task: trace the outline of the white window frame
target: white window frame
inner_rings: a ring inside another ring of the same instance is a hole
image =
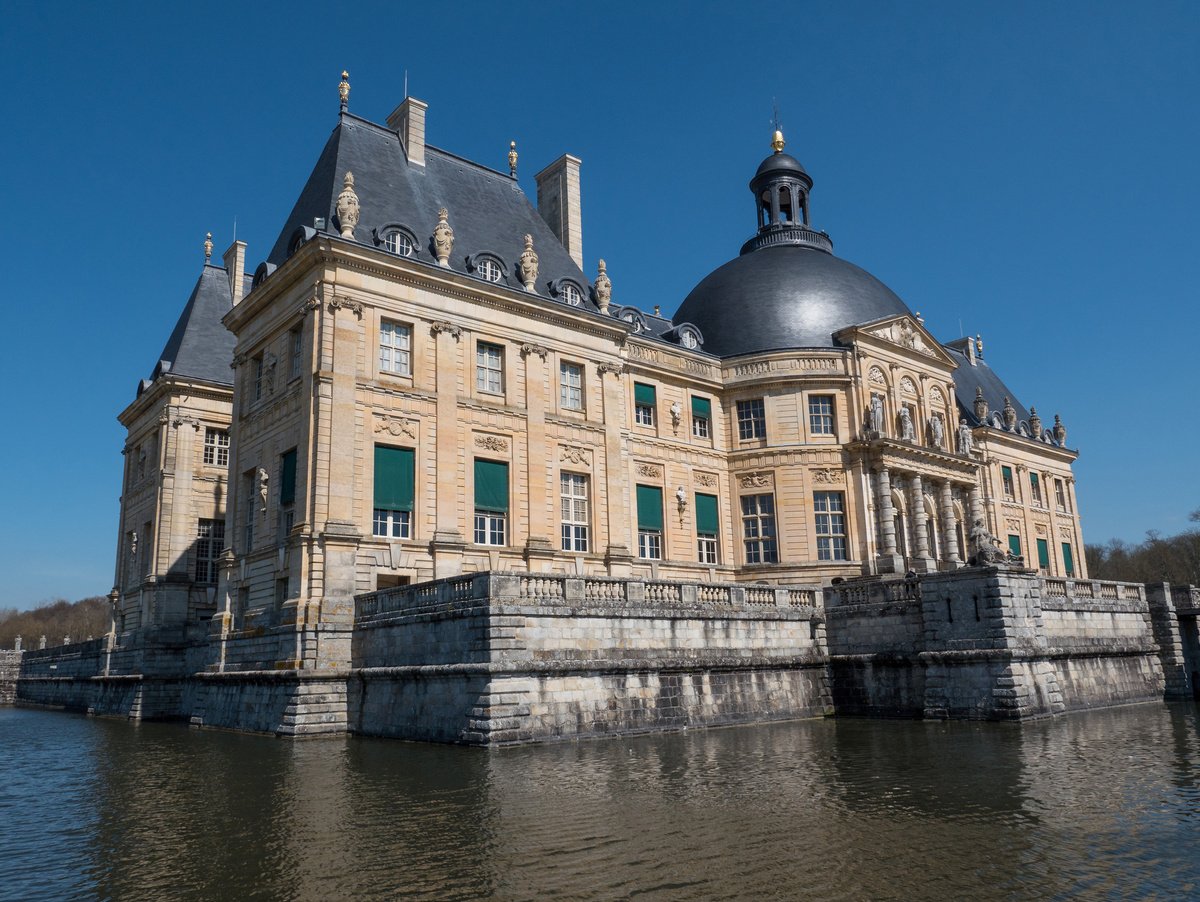
[[[194,572],[194,579],[197,584],[211,585],[217,582],[219,558],[224,548],[225,524],[224,519],[200,519],[197,526],[196,561]]]
[[[744,441],[766,439],[765,399],[761,398],[740,400],[736,402],[738,433],[739,440]]]
[[[662,532],[658,530],[638,530],[638,555],[641,560],[662,560]]]
[[[753,495],[743,495],[740,500],[741,510],[743,549],[747,564],[777,563],[779,559],[775,501],[772,492]]]
[[[560,361],[560,409],[579,411],[584,411],[583,376],[583,365],[564,361]]]
[[[590,550],[589,506],[589,480],[587,475],[567,472],[561,472],[560,477],[561,547],[564,552],[585,553]]]
[[[402,229],[392,229],[384,233],[382,240],[385,249],[394,254],[404,257],[411,257],[416,249],[414,242]]]
[[[495,343],[480,341],[476,345],[476,387],[478,392],[494,395],[504,395],[504,347]]]
[[[412,328],[408,324],[382,318],[379,328],[379,366],[380,372],[404,376],[411,376],[411,346]]]
[[[1057,510],[1061,512],[1070,512],[1070,508],[1065,481],[1059,478],[1055,478],[1054,483],[1056,506]]]
[[[814,492],[813,499],[817,556],[819,561],[847,561],[847,544],[845,510],[845,493],[838,491]]]
[[[507,545],[507,514],[493,511],[486,511],[476,509],[474,515],[474,542],[479,545],[502,546]]]
[[[1017,500],[1015,488],[1016,480],[1015,473],[1012,467],[1005,465],[1001,465],[1001,481],[1002,493],[1005,500],[1013,501]]]
[[[827,394],[812,394],[808,399],[810,434],[835,436],[835,400],[833,395]]]
[[[697,534],[697,542],[698,562],[702,564],[711,565],[715,565],[719,563],[719,556],[718,539],[715,534],[702,534]]]
[[[564,302],[571,306],[580,306],[582,303],[582,294],[579,288],[571,283],[567,282],[562,284],[561,293]]]
[[[206,427],[205,434],[203,456],[203,464],[221,467],[227,467],[229,462],[230,442],[229,431]]]
[[[373,509],[372,535],[378,537],[405,539],[412,539],[412,512],[407,510]]]
[[[499,264],[490,258],[485,257],[477,261],[476,269],[480,277],[484,280],[491,283],[498,283],[502,280],[503,273]]]

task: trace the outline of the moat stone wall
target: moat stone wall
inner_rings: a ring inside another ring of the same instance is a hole
[[[12,650],[0,650],[0,706],[12,705],[15,699],[17,679],[18,679],[23,652],[19,648]]]

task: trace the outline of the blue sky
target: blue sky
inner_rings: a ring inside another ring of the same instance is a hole
[[[734,255],[755,227],[747,181],[768,149],[772,105],[777,102],[789,147],[814,177],[811,218],[834,237],[836,252],[886,281],[942,340],[982,332],[988,358],[1025,404],[1061,414],[1081,455],[1076,468],[1086,541],[1139,540],[1148,529],[1177,532],[1200,502],[1195,471],[1200,417],[1190,372],[1198,330],[1200,3],[879,3],[327,4],[39,4],[8,1],[0,37],[5,139],[0,147],[2,294],[7,326],[0,461],[7,515],[0,519],[1,608],[103,593],[112,585],[123,433],[115,418],[148,374],[201,268],[204,233],[212,230],[218,257],[238,229],[252,267],[265,257],[336,119],[338,73],[351,71],[351,110],[381,123],[402,97],[406,69],[411,94],[429,102],[428,141],[500,169],[511,138],[520,142],[522,184],[533,197],[533,173],[566,150],[582,158],[585,271],[605,257],[619,302],[672,311],[703,276]]]

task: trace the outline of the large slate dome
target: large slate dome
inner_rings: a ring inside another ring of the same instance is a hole
[[[751,250],[718,268],[693,288],[672,319],[695,324],[705,337],[704,350],[725,357],[778,349],[834,346],[833,333],[847,326],[910,312],[904,302],[884,284],[862,269],[823,250],[799,245],[781,245]]]
[[[724,357],[778,349],[834,347],[833,333],[845,327],[910,312],[904,302],[882,282],[858,267],[833,255],[831,239],[809,226],[808,194],[813,181],[798,161],[783,152],[783,135],[777,131],[772,144],[776,152],[762,162],[750,184],[758,210],[759,232],[743,246],[740,256],[712,272],[693,289],[672,317],[675,323],[693,323],[704,334],[706,351]]]

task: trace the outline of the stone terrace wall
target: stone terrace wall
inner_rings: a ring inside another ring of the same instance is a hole
[[[1188,585],[1170,587],[1172,603],[1176,614],[1179,629],[1182,660],[1191,693],[1194,698],[1200,699],[1200,589],[1195,586]]]
[[[785,588],[536,575],[483,573],[373,593],[358,598],[350,703],[350,729],[367,734],[488,744],[822,715],[829,704],[819,592],[811,587]]]
[[[15,699],[17,678],[19,674],[23,652],[19,650],[0,650],[0,706],[12,705]]]

